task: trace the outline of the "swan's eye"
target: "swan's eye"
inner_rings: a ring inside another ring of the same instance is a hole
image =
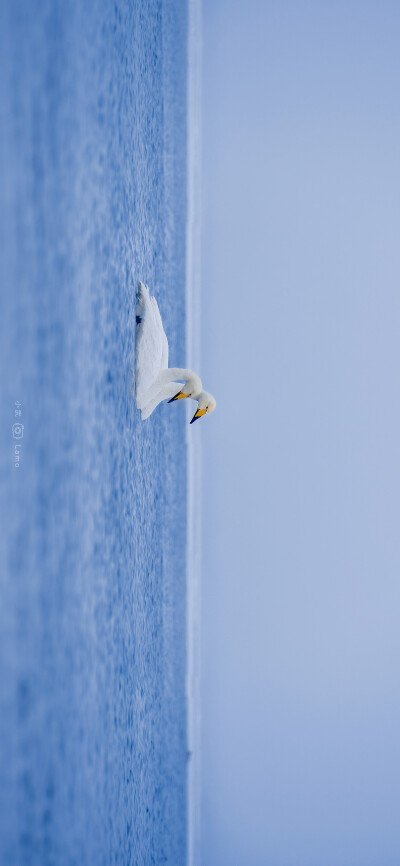
[[[206,413],[208,411],[209,407],[207,405],[206,409]]]

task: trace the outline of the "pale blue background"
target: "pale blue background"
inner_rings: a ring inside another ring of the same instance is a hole
[[[203,426],[203,796],[202,863],[212,866],[389,866],[400,863],[399,681],[400,539],[399,532],[400,448],[400,251],[400,112],[400,6],[394,2],[246,2],[203,0],[203,380],[218,399],[218,410]]]

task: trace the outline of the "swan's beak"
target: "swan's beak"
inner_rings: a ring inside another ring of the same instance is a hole
[[[168,399],[168,403],[170,403],[174,401],[179,399],[183,399],[188,397],[188,395],[183,393],[184,392],[180,391],[173,397],[169,400]]]
[[[207,413],[207,409],[198,409],[193,417],[190,422],[191,425],[193,422]]]

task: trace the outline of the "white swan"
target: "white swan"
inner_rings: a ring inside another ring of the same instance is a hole
[[[200,400],[205,393],[210,398],[206,409],[207,400],[200,408],[200,403],[195,417],[200,417],[208,411],[212,411],[216,404],[214,398],[203,391],[200,376],[187,368],[168,368],[168,341],[165,333],[156,299],[150,296],[148,287],[139,281],[139,287],[136,311],[136,405],[141,411],[143,420],[147,419],[161,401],[167,399],[171,402],[176,399],[191,397]]]

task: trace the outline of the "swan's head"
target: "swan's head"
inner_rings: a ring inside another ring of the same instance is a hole
[[[196,420],[204,415],[212,412],[216,407],[216,401],[212,395],[207,392],[202,391],[198,397],[198,407],[196,412],[190,422],[192,424]]]
[[[168,401],[170,403],[176,400],[182,399],[190,397],[196,399],[202,391],[202,383],[200,377],[195,373],[190,371],[190,375],[186,378],[184,386]]]

